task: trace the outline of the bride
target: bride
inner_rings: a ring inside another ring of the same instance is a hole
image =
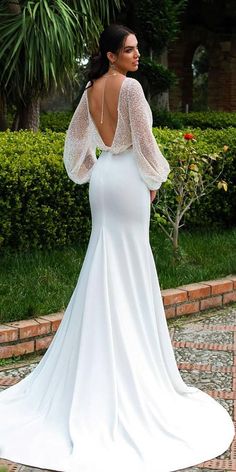
[[[222,454],[230,445],[235,434],[234,425],[226,409],[206,393],[184,382],[177,367],[168,329],[154,260],[149,241],[150,205],[162,183],[167,179],[170,169],[152,134],[152,113],[139,82],[126,74],[138,70],[140,56],[136,34],[124,25],[112,24],[101,33],[99,53],[92,61],[87,84],[67,132],[64,150],[64,164],[69,177],[78,184],[89,182],[89,197],[92,219],[92,229],[86,253],[77,283],[59,328],[46,353],[33,371],[17,384],[0,393],[0,457],[27,465],[65,472],[168,472],[198,464]],[[95,154],[97,146],[102,151],[98,159]]]

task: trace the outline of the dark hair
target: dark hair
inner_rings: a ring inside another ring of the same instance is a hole
[[[124,43],[126,37],[130,34],[136,34],[132,30],[125,26],[120,24],[110,24],[104,29],[100,35],[99,42],[99,50],[91,58],[89,63],[87,75],[87,79],[91,81],[91,85],[89,87],[93,84],[93,80],[99,78],[108,71],[109,67],[109,61],[107,57],[107,52],[109,51],[117,54],[122,47]]]

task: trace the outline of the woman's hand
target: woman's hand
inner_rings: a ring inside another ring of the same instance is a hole
[[[152,202],[155,198],[157,193],[157,190],[150,190],[150,196],[151,204]]]

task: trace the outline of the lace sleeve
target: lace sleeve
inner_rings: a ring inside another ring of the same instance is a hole
[[[129,115],[133,147],[137,157],[137,163],[140,174],[142,178],[150,190],[155,190],[159,189],[162,183],[166,180],[170,170],[169,164],[161,152],[157,144],[154,136],[152,132],[152,115],[151,110],[146,100],[141,84],[135,79],[133,79],[129,88],[128,99]]]
[[[75,183],[80,184],[88,182],[90,178],[93,166],[96,160],[96,146],[91,146],[91,137],[89,125],[89,121],[86,98],[86,91],[84,91],[80,101],[75,111],[66,134],[63,157],[64,164],[68,175]]]

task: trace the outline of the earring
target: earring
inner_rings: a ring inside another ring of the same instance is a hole
[[[110,64],[110,68],[115,69],[115,63],[111,63],[110,61],[109,66]]]

